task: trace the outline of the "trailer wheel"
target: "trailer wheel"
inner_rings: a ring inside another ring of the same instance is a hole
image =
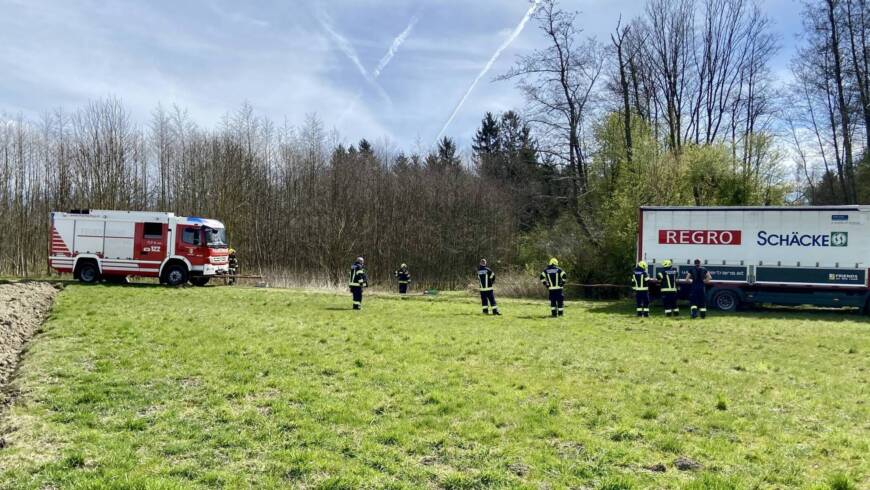
[[[165,283],[171,286],[178,286],[188,282],[188,272],[186,266],[179,264],[171,264],[166,267],[163,274]]]
[[[198,286],[201,287],[207,285],[210,279],[209,277],[205,276],[195,276],[197,277],[192,277],[191,276],[190,281],[194,286]]]
[[[94,284],[100,281],[100,274],[99,269],[96,263],[90,260],[81,263],[78,268],[78,277],[81,282],[87,284]]]
[[[739,305],[739,299],[736,293],[730,290],[723,290],[714,294],[712,301],[713,305],[718,309],[722,311],[731,312],[736,311]]]

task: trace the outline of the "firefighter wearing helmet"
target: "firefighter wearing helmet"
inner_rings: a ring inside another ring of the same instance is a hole
[[[633,271],[631,280],[632,282],[632,288],[635,293],[636,299],[636,313],[637,317],[649,317],[649,289],[648,284],[649,276],[647,271],[648,267],[646,261],[639,261]]]
[[[500,315],[495,299],[493,286],[495,278],[495,274],[487,265],[486,259],[481,259],[477,272],[479,283],[479,289],[482,305],[483,314],[488,314],[491,306],[493,315]]]
[[[564,297],[563,290],[566,280],[566,274],[558,265],[558,260],[555,258],[551,258],[547,266],[540,275],[540,279],[542,283],[548,290],[551,314],[552,317],[563,316],[564,312]]]
[[[239,265],[235,248],[229,248],[228,253],[228,269],[227,273],[231,276],[227,283],[232,286],[236,281],[236,277],[239,273]]]
[[[678,281],[679,277],[677,268],[673,267],[671,259],[666,259],[662,261],[662,268],[658,271],[656,275],[662,295],[662,299],[664,306],[664,312],[667,317],[674,316],[679,316],[679,308],[677,304]]]
[[[360,256],[354,262],[351,268],[349,280],[349,287],[352,294],[353,306],[353,310],[361,310],[362,305],[363,289],[364,287],[368,287],[367,278],[367,274],[364,265],[364,258]]]
[[[401,263],[399,270],[394,271],[394,276],[398,279],[399,293],[401,298],[405,299],[407,296],[408,287],[411,281],[411,276],[407,264]]]

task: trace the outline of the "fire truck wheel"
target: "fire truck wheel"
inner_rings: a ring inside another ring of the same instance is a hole
[[[196,277],[192,277],[190,278],[190,282],[195,286],[204,286],[208,284],[210,278],[208,277],[198,276]]]
[[[164,282],[171,286],[178,286],[188,282],[188,272],[185,266],[180,264],[171,264],[164,270]]]
[[[78,274],[79,280],[83,283],[88,284],[92,284],[97,283],[100,279],[100,275],[98,267],[96,263],[89,261],[80,264],[78,270]]]

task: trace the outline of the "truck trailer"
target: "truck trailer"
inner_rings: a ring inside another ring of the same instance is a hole
[[[652,278],[664,259],[671,259],[683,277],[692,267],[697,257],[711,274],[713,282],[707,289],[708,303],[719,310],[732,311],[743,305],[764,303],[782,305],[809,305],[827,307],[858,307],[868,313],[870,292],[870,206],[760,207],[640,207],[636,258],[649,264]]]
[[[76,210],[69,212],[52,212],[50,217],[49,266],[60,273],[70,273],[83,283],[95,283],[100,281],[119,282],[130,276],[157,277],[162,284],[179,285],[190,281],[193,285],[204,286],[212,276],[228,273],[228,250],[224,225],[220,221],[205,218],[176,216],[172,213],[98,210]]]

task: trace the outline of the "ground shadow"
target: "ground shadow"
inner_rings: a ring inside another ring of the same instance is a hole
[[[105,287],[120,287],[143,288],[150,288],[167,287],[171,288],[173,286],[167,286],[162,284],[156,283],[102,283],[101,285]],[[78,282],[74,282],[74,284],[78,284]],[[208,286],[202,286],[205,287],[210,287]]]
[[[722,312],[710,307],[709,317],[723,317],[765,319],[788,319],[806,321],[858,321],[870,323],[870,317],[861,314],[860,309],[850,308],[838,309],[832,308],[796,307],[770,305],[755,305],[743,308],[735,312]],[[635,304],[633,300],[626,300],[622,302],[603,302],[599,304],[593,303],[588,307],[588,311],[593,314],[623,314],[629,316],[635,316]],[[663,306],[653,302],[651,309],[651,316],[664,316]],[[689,317],[690,305],[680,303],[681,316]]]
[[[555,318],[548,314],[541,314],[537,315],[527,314],[519,315],[511,317],[513,318],[527,320],[538,320]],[[565,319],[564,315],[562,318]]]

